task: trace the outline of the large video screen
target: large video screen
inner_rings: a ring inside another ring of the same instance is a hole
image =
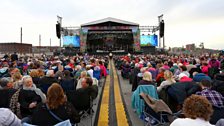
[[[141,35],[140,38],[140,45],[143,46],[158,46],[158,36],[156,35]]]
[[[63,39],[63,47],[80,47],[80,36],[76,36],[78,35],[74,36],[64,36]]]

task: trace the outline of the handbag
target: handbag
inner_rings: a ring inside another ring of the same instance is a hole
[[[49,108],[47,104],[45,104],[48,111],[54,118],[60,122],[61,123],[59,123],[54,126],[66,126],[64,125],[69,126],[76,126],[76,124],[72,124],[69,119],[67,120],[63,120],[52,112]]]
[[[46,107],[49,113],[57,120],[61,122],[63,121],[65,120],[63,120],[52,112],[49,108],[47,104],[46,103]]]

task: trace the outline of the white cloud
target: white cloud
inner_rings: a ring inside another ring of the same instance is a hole
[[[224,47],[223,43],[224,39],[222,33],[224,33],[223,17],[224,7],[224,2],[221,0],[190,0],[186,1],[182,0],[171,0],[167,1],[161,0],[63,0],[9,0],[1,1],[0,10],[0,16],[1,18],[0,22],[1,26],[0,33],[0,42],[20,42],[20,27],[23,27],[23,42],[39,45],[39,33],[42,37],[42,45],[49,45],[50,37],[52,40],[52,45],[58,45],[59,41],[56,37],[55,28],[55,24],[57,20],[57,15],[63,16],[63,26],[78,26],[84,23],[108,17],[113,17],[129,21],[138,23],[141,25],[158,25],[158,20],[157,16],[164,13],[165,27],[166,46],[181,46],[190,43],[194,43],[205,42],[205,47],[220,48]]]

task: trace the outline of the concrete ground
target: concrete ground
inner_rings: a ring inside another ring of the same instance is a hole
[[[122,93],[126,108],[128,115],[130,118],[130,119],[132,126],[144,126],[144,121],[142,121],[134,111],[131,106],[131,97],[132,93],[131,88],[132,90],[132,86],[133,85],[129,84],[129,80],[127,79],[122,78],[121,75],[121,73],[118,69],[117,71],[120,82],[121,92]]]

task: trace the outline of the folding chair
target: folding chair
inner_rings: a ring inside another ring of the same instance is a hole
[[[143,116],[145,123],[146,126],[156,126],[158,125],[169,126],[170,124],[174,119],[176,117],[179,115],[180,115],[181,111],[178,113],[172,113],[172,112],[166,103],[161,100],[154,99],[149,95],[142,93],[141,92],[140,97],[144,100],[145,106],[145,107],[143,111]]]
[[[98,93],[98,87],[95,85],[92,86],[86,89],[81,88],[75,91],[71,92],[67,92],[68,101],[70,101],[77,110],[79,112],[81,120],[86,119],[88,116],[91,119],[90,122],[92,126],[93,108],[92,110],[93,106],[93,100],[97,97]]]
[[[143,93],[147,94],[156,99],[158,99],[158,96],[156,87],[153,85],[139,85],[135,91],[133,92],[131,100],[132,104],[132,108],[135,109],[138,115],[141,116],[143,112],[143,110],[145,106],[144,101],[141,99],[140,98],[139,94],[142,93]]]

